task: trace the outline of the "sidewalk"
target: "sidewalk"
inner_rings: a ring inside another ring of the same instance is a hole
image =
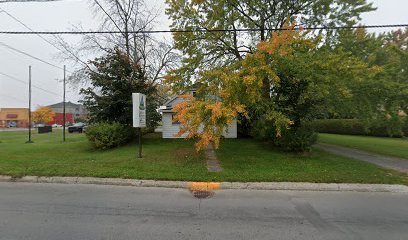
[[[200,188],[200,190],[236,189],[263,190],[278,190],[301,191],[343,191],[366,192],[389,192],[408,193],[408,186],[400,185],[374,184],[360,184],[338,183],[319,183],[285,182],[221,182],[217,183],[211,182],[197,182],[175,181],[139,180],[135,179],[105,178],[83,177],[49,177],[27,176],[19,178],[14,178],[10,176],[4,176],[0,175],[0,182],[50,183],[71,184],[86,184],[109,185],[143,187],[183,188],[193,190],[196,188]]]
[[[408,173],[408,159],[404,159],[398,158],[379,155],[372,153],[360,150],[339,146],[335,145],[319,143],[314,146],[318,148],[334,154],[351,158],[367,162],[378,165],[382,167],[402,172]]]

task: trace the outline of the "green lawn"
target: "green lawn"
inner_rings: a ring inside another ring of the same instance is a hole
[[[408,140],[399,138],[384,138],[380,137],[360,136],[341,135],[331,134],[319,134],[319,142],[324,143],[339,145],[352,148],[359,149],[375,153],[402,158],[408,159]]]
[[[201,174],[206,169],[201,156],[197,155],[192,148],[192,143],[183,140],[165,141],[154,135],[146,136],[143,145],[143,154],[146,158],[138,159],[138,144],[130,144],[113,150],[101,151],[92,149],[84,134],[67,134],[67,141],[62,144],[62,131],[58,131],[51,134],[33,134],[33,144],[24,144],[27,138],[24,132],[0,132],[0,174],[17,176],[26,175],[57,176],[84,176],[107,177],[139,178],[148,179],[188,179]]]
[[[67,134],[67,143],[61,143],[61,131],[43,135],[33,134],[34,144],[25,144],[27,134],[23,132],[0,132],[0,174],[18,176],[28,175],[51,176],[79,176],[112,177],[167,180],[210,181],[289,181],[312,182],[339,182],[408,184],[408,175],[386,170],[370,164],[332,155],[315,149],[312,153],[302,155],[285,153],[272,149],[265,143],[249,139],[231,139],[222,141],[221,146],[217,153],[224,171],[220,173],[208,173],[203,158],[203,154],[196,154],[193,148],[193,142],[182,140],[166,140],[155,134],[144,136],[143,159],[137,159],[137,153],[138,147],[136,143],[130,144],[110,151],[97,151],[92,149],[83,134]]]

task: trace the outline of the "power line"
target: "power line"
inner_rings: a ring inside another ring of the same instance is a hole
[[[62,70],[64,69],[60,67],[44,60],[40,58],[34,56],[28,53],[21,50],[15,48],[2,42],[0,42],[0,45],[5,47],[9,49],[19,53],[27,56],[43,63],[58,69]],[[67,72],[69,72],[68,70]],[[70,73],[72,73],[71,71]]]
[[[0,9],[0,13],[3,12],[9,16],[11,18],[19,23],[32,32],[34,32],[34,30],[27,25],[22,21],[20,20],[16,17],[12,15],[12,14],[1,8]],[[61,51],[63,50],[54,43],[50,41],[41,35],[40,34],[36,34],[36,35],[59,51]],[[73,73],[65,69],[64,71],[66,71],[71,73]]]
[[[2,94],[0,94],[0,96],[1,96],[13,99],[17,101],[22,103],[26,103],[26,101],[15,97],[13,96]]]
[[[310,27],[281,28],[267,28],[263,29],[255,28],[231,29],[205,29],[201,28],[181,30],[146,30],[132,31],[128,31],[129,34],[144,34],[167,33],[180,33],[203,32],[252,32],[264,30],[265,31],[276,31],[299,30],[330,30],[353,29],[359,29],[382,28],[393,28],[408,27],[408,24],[389,24],[387,25],[369,25],[347,26],[332,26]],[[123,34],[119,31],[33,31],[29,32],[25,31],[0,31],[0,34],[17,35],[30,35],[34,34],[47,35],[74,35],[97,34]]]
[[[34,30],[27,25],[22,21],[20,20],[16,17],[12,15],[12,14],[1,8],[0,7],[0,12],[3,12],[11,18],[26,28],[32,32],[34,32]],[[62,50],[53,43],[39,34],[36,35],[46,42],[58,50],[60,50],[60,51]]]
[[[50,2],[63,1],[61,0],[0,0],[0,3],[17,3],[32,2]]]
[[[45,89],[41,87],[37,86],[33,84],[32,86],[35,88],[36,88],[44,92],[55,95],[56,96],[60,97],[62,96],[56,93]],[[17,81],[24,84],[28,84],[28,82],[21,80],[17,78],[4,73],[0,72],[0,75],[2,75],[9,78]]]
[[[93,1],[99,6],[99,7],[107,16],[112,22],[119,31],[123,34],[124,33],[122,33],[120,28],[112,18],[110,14],[107,13],[107,12],[100,3],[96,0]]]

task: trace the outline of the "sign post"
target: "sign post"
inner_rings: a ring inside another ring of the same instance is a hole
[[[142,136],[141,138],[142,133],[141,129],[142,127],[146,127],[146,95],[139,93],[132,93],[133,111],[133,127],[138,128],[139,142],[139,153],[138,157],[142,159]]]

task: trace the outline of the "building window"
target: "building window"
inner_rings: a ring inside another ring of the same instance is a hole
[[[174,121],[176,113],[172,113],[172,124],[180,124],[180,122],[178,121]]]

